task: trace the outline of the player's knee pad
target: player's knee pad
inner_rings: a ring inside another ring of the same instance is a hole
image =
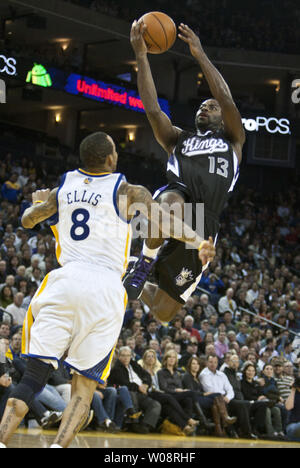
[[[41,392],[47,383],[52,372],[54,368],[51,364],[47,364],[43,362],[38,359],[33,358],[29,358],[26,369],[22,378],[20,382],[11,392],[10,397],[24,401],[29,408],[35,396]]]

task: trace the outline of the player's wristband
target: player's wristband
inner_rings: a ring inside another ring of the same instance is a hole
[[[199,247],[198,248],[199,253],[200,252],[204,245],[206,241],[202,241]]]
[[[44,202],[40,200],[35,200],[37,201],[33,202],[33,205],[39,204]]]

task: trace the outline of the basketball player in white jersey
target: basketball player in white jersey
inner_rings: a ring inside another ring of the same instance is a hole
[[[93,394],[98,383],[103,383],[107,380],[116,343],[120,333],[127,301],[127,295],[122,283],[122,277],[126,270],[130,250],[131,232],[130,222],[132,217],[128,212],[133,203],[139,203],[139,207],[149,219],[152,205],[157,205],[159,216],[163,211],[144,187],[128,184],[122,174],[115,174],[118,156],[113,140],[107,134],[99,132],[88,136],[80,145],[80,156],[83,168],[66,173],[59,188],[49,191],[38,191],[33,194],[33,206],[26,210],[22,219],[23,227],[31,229],[39,223],[52,217],[54,234],[56,238],[56,252],[58,261],[62,267],[49,273],[35,295],[28,310],[23,327],[22,354],[28,358],[27,367],[20,384],[13,390],[8,401],[0,427],[0,447],[5,445],[26,414],[34,396],[42,390],[58,360],[64,358],[64,362],[73,372],[71,400],[64,413],[53,448],[63,448],[69,445],[87,418]],[[212,240],[204,242],[195,234],[194,240],[199,250],[199,257],[204,265],[215,256],[215,251]],[[174,231],[178,222],[188,236],[180,238],[184,243],[193,237],[182,221],[174,219]],[[157,220],[157,228],[163,232],[165,227]],[[127,197],[124,204],[121,194]]]

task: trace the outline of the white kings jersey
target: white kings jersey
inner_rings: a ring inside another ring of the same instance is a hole
[[[122,174],[112,173],[92,174],[80,169],[66,173],[63,177],[62,182],[57,192],[57,202],[58,210],[54,223],[51,227],[56,239],[56,254],[59,264],[63,266],[71,262],[75,262],[96,265],[118,272],[121,276],[125,273],[129,256],[131,240],[131,224],[120,218],[117,205],[117,192],[121,182],[126,180]]]

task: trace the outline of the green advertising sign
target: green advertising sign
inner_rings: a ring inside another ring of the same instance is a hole
[[[52,85],[52,81],[50,76],[47,72],[46,68],[43,65],[34,63],[34,66],[31,71],[28,72],[26,80],[27,83],[31,83],[38,86],[47,87],[51,87]]]

